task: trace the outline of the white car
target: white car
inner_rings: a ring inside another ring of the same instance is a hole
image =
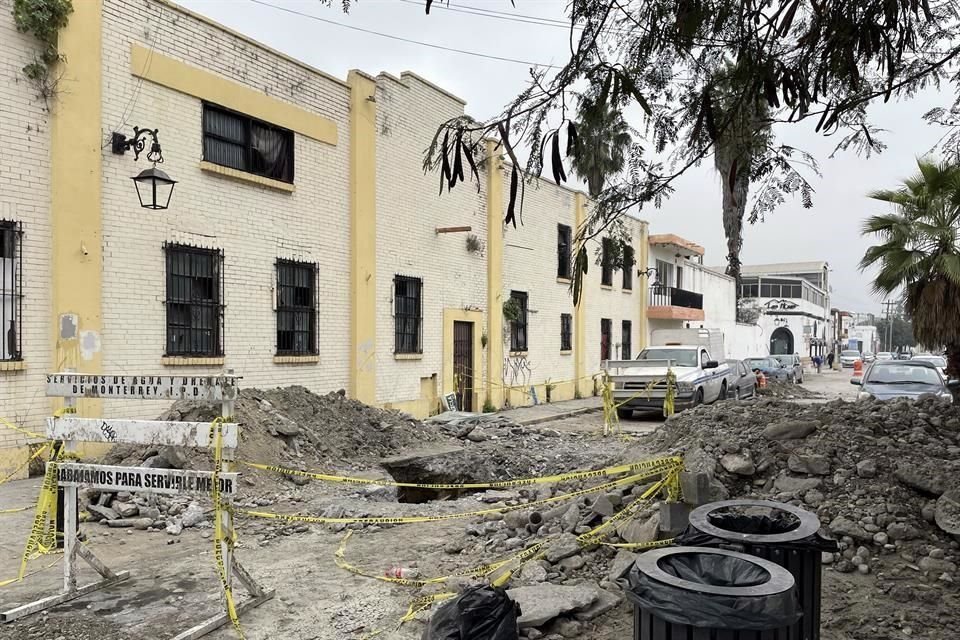
[[[840,354],[840,363],[842,367],[853,367],[856,361],[861,359],[861,355],[859,351],[853,350],[843,350]]]
[[[947,363],[944,357],[933,355],[918,355],[911,358],[912,361],[924,361],[929,362],[939,369],[945,379],[946,377],[946,373]]]
[[[890,352],[880,352],[876,354],[876,361],[883,361],[894,360],[895,358],[894,354]]]

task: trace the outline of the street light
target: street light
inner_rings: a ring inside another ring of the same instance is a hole
[[[155,165],[163,163],[162,149],[159,142],[157,129],[143,129],[133,127],[134,135],[130,138],[118,132],[112,133],[112,152],[121,156],[129,150],[133,149],[136,161],[145,148],[147,137],[153,138],[146,156],[148,161],[152,162],[153,166],[140,172],[137,176],[132,177],[136,188],[141,207],[154,210],[162,210],[168,208],[174,186],[177,182]]]

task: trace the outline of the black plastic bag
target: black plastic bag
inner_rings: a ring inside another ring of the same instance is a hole
[[[789,589],[777,594],[759,596],[738,594],[722,595],[701,593],[692,588],[679,588],[651,578],[634,565],[620,581],[626,596],[637,606],[671,623],[719,629],[744,630],[766,630],[787,627],[801,618],[802,613],[798,605],[795,589]],[[710,553],[685,553],[662,558],[657,565],[666,573],[696,584],[744,589],[766,583],[770,578],[769,573],[761,567],[742,558]]]
[[[797,528],[799,521],[788,513],[776,511],[773,515],[753,515],[731,512],[709,513],[708,518],[711,524],[723,530],[742,534],[757,535],[771,535],[787,533]],[[738,544],[734,540],[717,537],[699,530],[689,524],[682,533],[674,539],[677,546],[699,546],[729,548],[735,548]],[[834,552],[839,551],[837,541],[823,536],[819,531],[811,535],[794,541],[772,543],[770,546],[807,550]]]
[[[431,618],[421,640],[519,640],[519,634],[517,620],[520,615],[520,607],[506,595],[506,591],[501,588],[488,586],[476,586],[468,589],[455,598],[443,604]]]

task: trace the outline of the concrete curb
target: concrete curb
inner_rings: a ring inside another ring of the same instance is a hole
[[[520,426],[530,426],[554,421],[585,414],[602,411],[602,407],[585,407],[551,415],[532,418],[516,421]]]

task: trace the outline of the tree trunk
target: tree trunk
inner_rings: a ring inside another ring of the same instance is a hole
[[[737,150],[718,142],[715,158],[715,166],[721,178],[722,188],[722,216],[728,251],[726,273],[735,279],[736,298],[739,302],[741,271],[740,252],[742,245],[743,220],[749,191],[749,162],[742,161]]]
[[[947,345],[947,378],[953,380],[960,379],[960,344]],[[960,402],[960,388],[954,388],[950,390],[953,394],[955,403]]]

